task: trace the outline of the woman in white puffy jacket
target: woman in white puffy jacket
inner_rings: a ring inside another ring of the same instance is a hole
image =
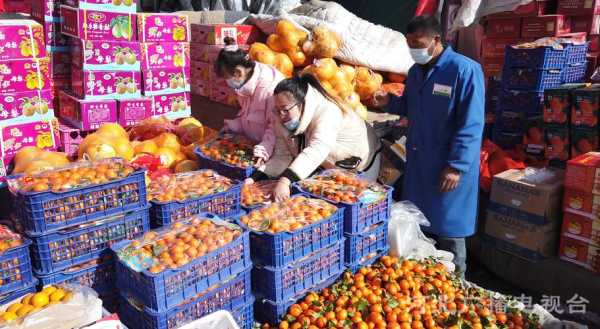
[[[323,88],[315,77],[308,74],[280,81],[273,92],[275,116],[279,118],[275,130],[277,141],[272,159],[265,164],[262,171],[258,171],[252,178],[256,180],[266,176],[263,172],[280,177],[273,193],[275,201],[280,201],[289,197],[291,183],[308,177],[320,167],[325,169],[338,168],[354,169],[364,172],[364,177],[373,181],[377,179],[380,162],[379,153],[380,143],[371,126],[362,119],[353,111],[330,96]]]

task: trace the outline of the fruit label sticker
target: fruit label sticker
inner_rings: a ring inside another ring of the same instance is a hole
[[[133,29],[136,24],[136,16],[132,14],[123,14],[111,12],[94,10],[79,9],[66,6],[61,6],[61,15],[64,21],[61,29],[61,33],[77,38],[89,40],[100,40],[107,41],[111,40],[120,41],[134,41],[136,38]]]
[[[7,163],[11,161],[15,154],[22,148],[28,146],[34,146],[43,149],[51,150],[55,149],[55,142],[51,121],[39,121],[35,122],[13,125],[2,125],[1,147],[3,160]]]
[[[164,115],[166,117],[171,120],[188,117],[191,115],[190,94],[186,92],[176,94],[164,95],[152,96],[153,110],[153,115],[158,116]]]
[[[176,14],[152,13],[141,13],[137,15],[139,20],[138,29],[138,35],[141,42],[190,42],[190,30],[188,16]]]
[[[141,75],[139,72],[127,71],[84,71],[80,69],[74,68],[72,74],[72,78],[73,92],[78,96],[87,100],[118,99],[128,99],[141,97]]]
[[[171,94],[185,92],[190,92],[190,83],[189,68],[174,68],[172,69],[165,69],[147,70],[143,71],[144,79],[144,95],[156,95]]]
[[[63,4],[81,9],[98,10],[111,12],[126,13],[136,13],[137,6],[136,4],[136,0],[63,0]]]
[[[142,70],[157,69],[190,67],[190,45],[186,42],[166,43],[142,43],[141,47],[142,61]]]
[[[43,59],[32,59],[24,60],[4,61],[0,63],[0,93],[11,93],[35,90],[42,90],[49,89],[51,80],[50,78],[49,61],[47,57]]]
[[[48,120],[54,117],[53,102],[53,95],[51,90],[45,90],[43,91],[33,91],[18,93],[9,93],[0,95],[0,119],[4,124],[9,123],[22,123],[45,120]]]
[[[44,32],[43,28],[40,24],[30,20],[0,20],[0,60],[36,58],[41,58],[46,56],[46,51],[44,47]]]
[[[106,70],[123,71],[140,71],[140,45],[138,42],[120,41],[104,41],[80,40],[75,41],[72,48],[73,58],[73,64],[84,70],[93,71],[102,71]]]
[[[133,126],[147,118],[153,116],[152,103],[152,98],[143,98],[141,99],[123,100],[118,102],[118,123],[125,127]]]

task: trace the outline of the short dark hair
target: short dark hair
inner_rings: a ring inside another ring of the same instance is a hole
[[[428,15],[424,15],[420,16],[417,16],[411,19],[407,25],[406,30],[406,34],[418,33],[420,32],[430,36],[442,35],[442,28],[440,23],[435,17]]]
[[[248,57],[248,53],[245,51],[240,49],[234,50],[230,50],[222,49],[219,53],[218,57],[214,64],[215,71],[220,77],[224,77],[225,73],[232,75],[234,72],[236,67],[240,66],[251,69],[255,68],[255,62]],[[235,39],[229,37],[224,38],[224,43],[228,46],[236,44]]]

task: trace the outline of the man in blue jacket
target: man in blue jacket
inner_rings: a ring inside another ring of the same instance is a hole
[[[403,191],[403,198],[413,202],[422,210],[432,225],[423,229],[438,242],[437,248],[453,252],[457,271],[463,278],[466,267],[466,251],[465,238],[475,233],[478,199],[479,158],[484,124],[484,79],[480,65],[472,60],[455,52],[452,48],[443,44],[441,26],[435,18],[427,16],[418,16],[409,21],[406,35],[411,55],[416,63],[409,71],[403,96],[397,97],[377,93],[375,103],[390,113],[408,116],[409,126],[407,141],[407,155]]]

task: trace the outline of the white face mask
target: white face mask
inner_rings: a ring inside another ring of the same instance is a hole
[[[231,79],[227,79],[226,82],[232,89],[240,89],[244,84],[244,82],[241,82],[236,80],[232,78]]]
[[[431,61],[434,55],[430,55],[428,50],[431,45],[431,43],[428,47],[424,48],[409,48],[410,54],[413,59],[417,64],[424,65]],[[436,41],[434,40],[433,39],[432,44]]]

